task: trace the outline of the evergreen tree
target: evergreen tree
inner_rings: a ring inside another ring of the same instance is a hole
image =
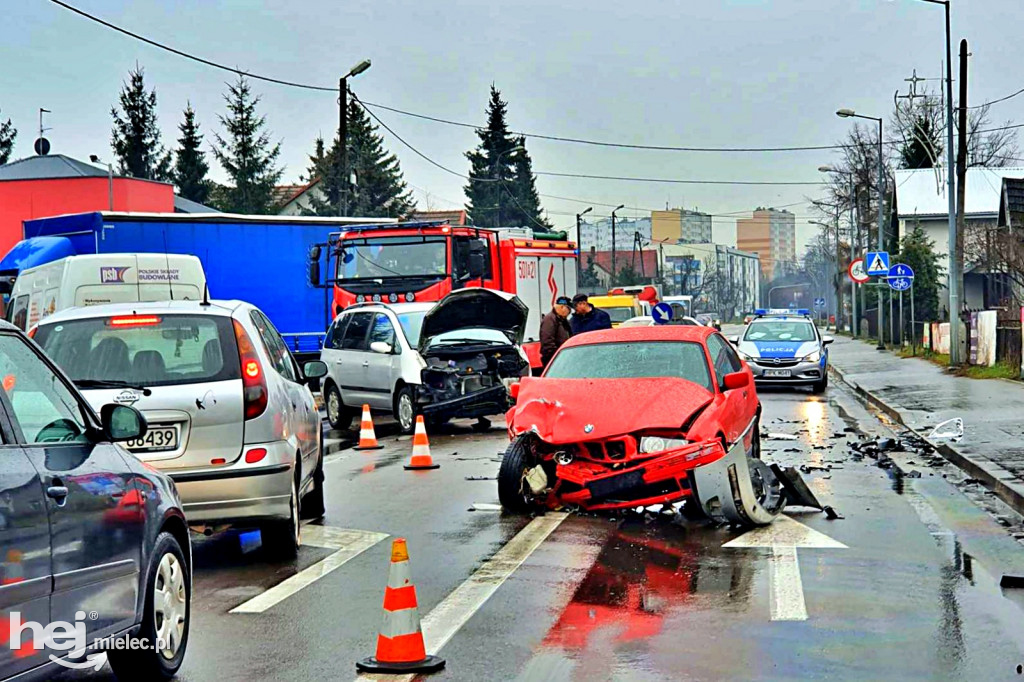
[[[176,159],[173,173],[174,181],[178,188],[180,196],[199,203],[207,203],[210,193],[210,183],[207,177],[209,166],[205,158],[205,153],[202,149],[203,136],[199,131],[199,126],[195,119],[195,112],[188,102],[183,121],[179,127],[182,136],[178,139],[179,146],[176,152]]]
[[[356,101],[351,101],[348,110],[347,141],[348,148],[347,161],[350,180],[354,177],[354,183],[347,188],[347,215],[366,217],[402,217],[414,210],[414,200],[405,182],[396,156],[385,149],[383,139],[362,107]],[[319,192],[311,194],[310,211],[313,215],[334,216],[339,215],[339,193],[342,187],[338,156],[339,150],[337,136],[330,150],[325,152],[322,138],[318,138],[315,152],[310,158],[309,176],[320,178]]]
[[[14,127],[10,119],[5,122],[0,122],[0,165],[7,163],[13,152],[14,143],[17,136],[17,131]]]
[[[915,308],[915,316],[917,320],[933,321],[940,320],[938,293],[940,287],[939,283],[943,270],[939,257],[934,250],[934,242],[928,238],[927,234],[919,224],[915,224],[909,232],[903,237],[899,254],[893,261],[909,265],[914,270],[915,276],[911,290]]]
[[[513,153],[514,165],[514,178],[509,188],[516,199],[513,206],[513,224],[539,229],[551,230],[553,226],[541,215],[540,200],[536,187],[535,178],[532,169],[532,161],[525,147],[526,142],[525,137],[518,137],[517,144],[522,150]]]
[[[269,133],[264,129],[266,125],[265,117],[256,114],[256,106],[262,98],[253,95],[246,79],[241,75],[236,83],[228,85],[229,91],[224,97],[228,110],[228,115],[218,117],[225,131],[226,138],[214,132],[217,145],[213,148],[214,155],[230,178],[230,185],[223,188],[219,208],[230,212],[256,214],[269,214],[274,207],[274,188],[283,174],[283,170],[276,165],[280,152],[280,143],[271,145]]]
[[[119,97],[120,112],[117,106],[111,108],[113,123],[111,143],[115,155],[119,162],[119,172],[133,177],[164,181],[171,179],[171,155],[163,147],[157,123],[156,107],[157,101],[155,89],[146,92],[143,67],[137,66],[129,74],[129,80],[123,84]]]
[[[597,274],[593,256],[587,254],[586,259],[587,266],[580,272],[579,283],[578,283],[580,287],[596,287],[600,286],[600,281]]]
[[[905,136],[900,147],[900,168],[912,169],[931,168],[935,166],[935,159],[941,158],[944,146],[941,137],[941,132],[935,128],[932,118],[926,115],[916,115],[909,131],[909,140]]]
[[[492,84],[487,111],[487,128],[476,131],[480,141],[476,149],[465,154],[470,163],[469,182],[464,189],[467,199],[466,209],[472,217],[475,225],[486,227],[515,226],[546,227],[547,223],[541,219],[539,203],[530,159],[526,151],[512,151],[523,144],[523,138],[512,137],[506,121],[507,103],[501,99],[500,93]]]

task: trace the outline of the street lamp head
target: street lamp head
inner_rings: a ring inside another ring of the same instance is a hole
[[[612,212],[614,213],[619,210],[623,208],[624,208],[624,204],[616,207]]]
[[[588,207],[579,214],[580,216],[585,215],[587,214],[593,210],[593,207]]]
[[[353,77],[358,75],[370,68],[371,64],[371,60],[365,59],[360,62],[353,67],[350,71],[346,77]]]
[[[99,163],[100,161],[99,157],[94,154],[90,154],[89,158],[92,163]]]
[[[831,166],[823,165],[818,167],[818,171],[822,173],[828,173],[839,172]]]
[[[840,117],[845,118],[855,116],[855,111],[847,108],[843,108],[836,111],[836,115]]]

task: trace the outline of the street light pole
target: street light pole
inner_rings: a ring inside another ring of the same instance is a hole
[[[348,207],[348,184],[347,125],[348,94],[347,79],[356,76],[370,68],[372,62],[367,58],[357,64],[344,76],[339,79],[339,141],[338,170],[340,177],[338,204],[339,216],[346,216]]]
[[[611,231],[612,235],[611,254],[611,283],[614,287],[616,275],[616,212],[624,207],[624,205],[620,205],[611,212]]]
[[[944,6],[946,53],[946,93],[947,165],[948,229],[949,250],[947,272],[947,287],[949,298],[950,330],[950,364],[954,366],[962,362],[960,343],[960,280],[963,272],[958,272],[956,206],[954,194],[955,182],[955,167],[953,147],[952,63],[951,54],[950,0],[922,0],[931,4],[938,4]],[[961,131],[962,136],[967,131]]]
[[[849,109],[840,109],[835,113],[840,117],[845,118],[852,117],[876,121],[878,125],[878,199],[878,223],[877,246],[879,251],[884,251],[884,210],[885,182],[883,160],[883,119],[859,114]],[[877,321],[878,327],[878,343],[876,347],[879,351],[885,349],[883,338],[884,316],[881,300],[881,291],[877,297],[878,306],[878,317]]]
[[[851,264],[858,254],[859,234],[859,226],[856,219],[856,173],[849,171],[844,171],[824,164],[818,168],[819,172],[828,173],[844,174],[848,176],[849,182],[850,213],[849,217],[850,225],[850,260]],[[853,338],[857,338],[858,334],[857,297],[856,283],[851,277],[850,282],[851,316],[851,331]],[[837,233],[837,253],[838,251],[838,231]],[[839,272],[840,281],[842,276]]]

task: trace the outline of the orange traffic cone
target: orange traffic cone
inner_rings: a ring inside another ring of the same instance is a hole
[[[357,662],[356,667],[360,672],[381,673],[433,673],[445,667],[445,659],[426,654],[419,616],[415,588],[411,579],[406,539],[396,538],[393,542],[388,582],[383,602],[384,618],[377,640],[376,655]]]
[[[439,468],[440,465],[433,462],[430,452],[423,416],[418,414],[416,421],[413,443],[412,455],[409,463],[404,466],[405,469],[410,470],[433,469]]]
[[[360,450],[371,450],[380,449],[384,446],[379,445],[375,434],[369,406],[365,403],[362,409],[362,413],[360,429],[360,435],[359,444],[353,449]]]

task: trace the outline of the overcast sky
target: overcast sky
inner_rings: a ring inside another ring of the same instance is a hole
[[[839,107],[888,116],[895,92],[916,67],[919,76],[937,78],[944,55],[942,7],[915,0],[600,0],[512,0],[496,4],[471,0],[258,2],[238,0],[68,0],[72,4],[109,21],[196,55],[276,78],[330,86],[356,62],[369,57],[374,66],[349,84],[362,99],[456,121],[483,122],[489,84],[495,83],[508,103],[511,128],[536,133],[630,143],[684,146],[797,146],[835,143],[852,124],[833,115]],[[91,153],[110,159],[110,108],[129,69],[137,62],[145,67],[147,84],[157,88],[159,120],[165,145],[173,147],[185,101],[191,101],[209,143],[223,109],[222,94],[231,75],[172,55],[91,22],[45,0],[6,0],[0,31],[0,112],[20,129],[14,157],[30,156],[40,106],[52,110],[45,120],[54,151],[85,160]],[[527,143],[537,171],[705,180],[820,181],[817,167],[833,159],[828,151],[734,154],[618,150],[534,139]],[[747,211],[759,205],[790,205],[817,194],[814,186],[722,186],[538,177],[541,194],[649,209],[681,205],[717,214]],[[1024,88],[1021,39],[1022,0],[954,0],[953,37],[969,39],[972,55],[969,101],[976,104]],[[317,134],[334,135],[338,116],[335,95],[253,82],[274,139],[281,140],[286,182],[297,182]],[[383,120],[424,155],[463,174],[469,169],[463,153],[478,142],[473,131],[380,111]],[[439,209],[462,206],[464,180],[439,170],[387,134],[420,206]],[[553,223],[564,228],[587,203],[541,197]],[[995,121],[1024,121],[1023,94],[991,109]],[[734,242],[734,218],[715,218],[715,240]],[[799,243],[816,229],[798,218]],[[797,217],[810,216],[806,205],[793,205]],[[211,157],[215,178],[224,176]]]

